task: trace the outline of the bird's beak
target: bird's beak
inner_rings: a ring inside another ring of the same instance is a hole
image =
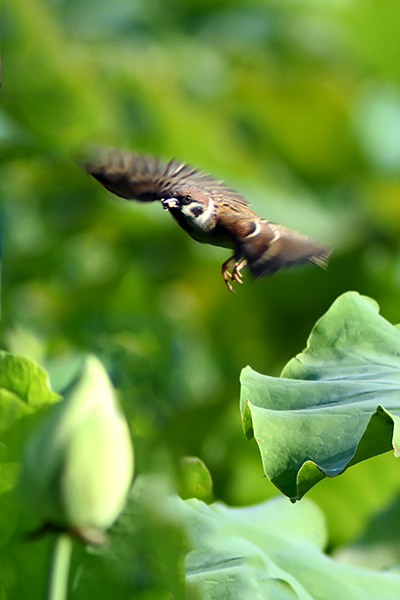
[[[162,200],[162,205],[163,209],[167,209],[174,208],[178,207],[178,201],[174,198],[167,198]]]

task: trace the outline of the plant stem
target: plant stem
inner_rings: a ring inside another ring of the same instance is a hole
[[[67,598],[69,569],[72,550],[72,538],[67,534],[63,533],[57,535],[54,546],[48,588],[47,600],[64,600]]]

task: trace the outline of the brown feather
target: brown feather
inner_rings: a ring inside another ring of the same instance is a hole
[[[182,188],[191,188],[210,196],[218,202],[225,201],[244,207],[248,207],[248,202],[238,193],[225,185],[222,181],[216,180],[209,175],[197,170],[186,164],[172,159],[167,162],[162,161],[153,156],[114,149],[105,148],[96,151],[93,157],[84,163],[83,167],[107,189],[118,196],[145,202],[159,200],[172,196]]]
[[[240,240],[235,251],[238,257],[243,257],[247,259],[247,264],[251,272],[258,278],[271,274],[283,267],[288,267],[308,260],[324,267],[330,250],[325,246],[314,241],[307,237],[285,227],[259,219],[260,232],[253,237],[245,237]]]
[[[260,221],[260,217],[250,209],[248,204],[238,211],[235,207],[227,203],[224,203],[224,210],[219,210],[217,214],[217,219],[216,224],[221,228],[225,229],[230,232],[231,237],[236,240],[244,238],[253,231],[253,223]]]

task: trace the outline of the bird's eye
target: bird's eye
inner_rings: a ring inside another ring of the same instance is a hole
[[[189,193],[188,195],[182,197],[181,200],[180,199],[182,205],[187,205],[191,203],[192,201],[192,197]]]

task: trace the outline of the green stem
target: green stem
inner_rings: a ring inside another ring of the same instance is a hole
[[[54,546],[49,580],[47,600],[66,600],[68,588],[68,579],[71,555],[72,551],[72,538],[67,534],[63,533],[57,535]]]

